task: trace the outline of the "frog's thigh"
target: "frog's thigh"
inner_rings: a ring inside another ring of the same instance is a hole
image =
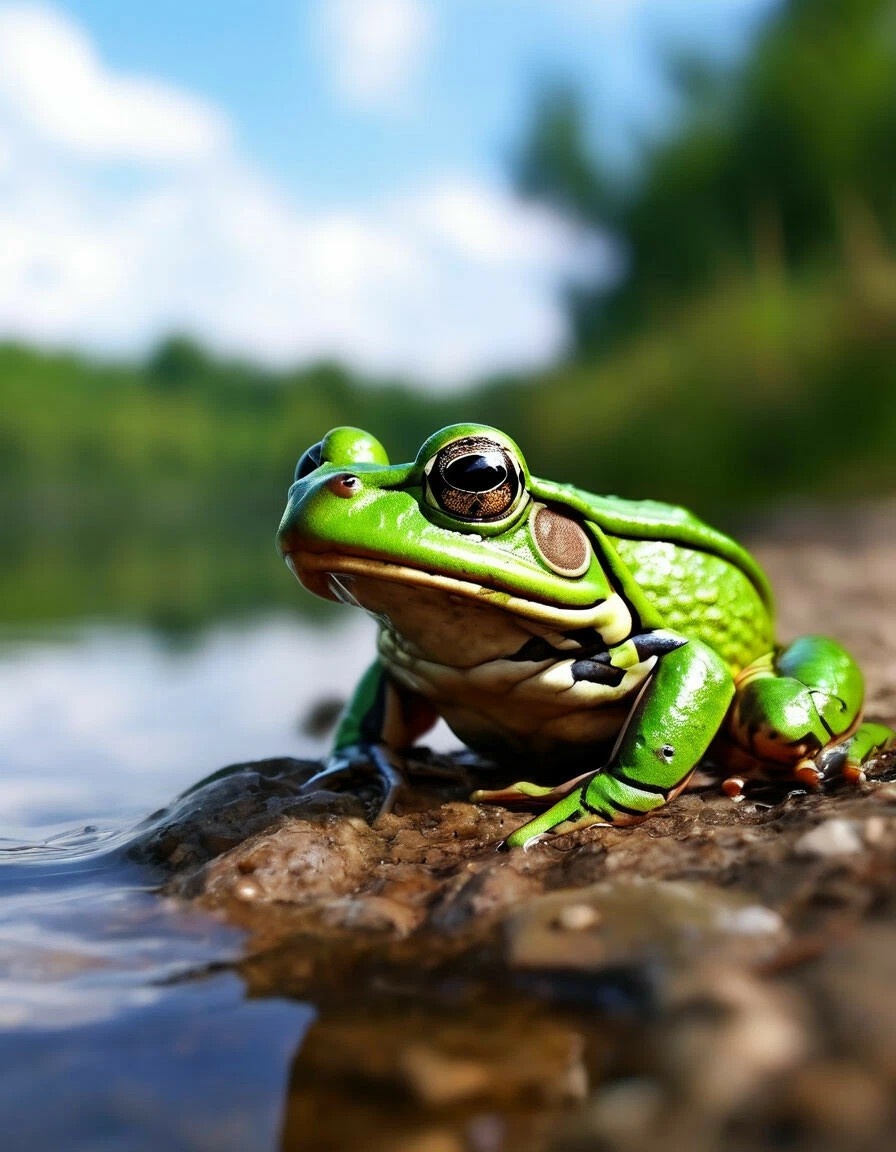
[[[790,766],[796,775],[807,783],[817,782],[820,770],[813,765],[827,750],[844,749],[860,719],[864,688],[861,672],[852,657],[836,642],[825,637],[810,636],[800,638],[778,653],[768,653],[744,669],[737,678],[735,702],[730,715],[729,733],[739,747],[758,760]],[[864,755],[868,755],[874,741],[863,740]]]

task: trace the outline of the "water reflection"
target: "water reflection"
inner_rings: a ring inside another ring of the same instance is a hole
[[[282,614],[250,625],[209,627],[190,648],[176,648],[145,630],[94,625],[5,640],[0,647],[0,724],[5,748],[0,774],[0,1062],[0,1121],[5,1149],[126,1147],[132,1152],[159,1148],[274,1149],[278,1143],[288,1069],[314,1012],[307,1004],[272,999],[246,1000],[241,980],[219,971],[240,959],[243,934],[193,909],[188,912],[155,894],[155,877],[126,857],[130,826],[206,774],[232,761],[280,754],[319,755],[327,736],[303,733],[298,720],[321,697],[344,694],[371,654],[370,628],[362,618],[318,628]]]
[[[314,1014],[309,1007],[284,1001],[245,1001],[239,979],[225,974],[194,986],[156,990],[112,1017],[78,1025],[54,1020],[53,1006],[46,1006],[51,1023],[44,1031],[0,1035],[0,1061],[5,1069],[0,1085],[0,1107],[7,1149],[127,1148],[131,1152],[211,1148],[219,1152],[263,1151],[278,1148],[283,1098],[290,1060]]]
[[[136,821],[212,771],[228,763],[278,755],[321,756],[327,743],[327,732],[309,731],[301,722],[319,701],[346,697],[373,654],[372,626],[361,614],[347,612],[319,624],[283,613],[248,624],[211,626],[187,649],[172,648],[148,630],[92,625],[31,638],[7,638],[0,646],[0,731],[3,735],[1,836],[28,840],[39,827],[43,838],[78,821],[96,823]]]
[[[240,979],[217,971],[239,959],[243,935],[201,912],[185,910],[155,894],[152,874],[127,860],[128,832],[109,828],[81,831],[40,844],[5,841],[0,848],[0,1067],[0,1116],[6,1149],[126,1147],[130,1150],[168,1148],[275,1149],[289,1064],[314,1014],[310,1005],[275,1000],[246,1001]]]
[[[318,1009],[299,1000],[247,996],[239,971],[246,944],[243,933],[194,908],[187,909],[157,894],[160,877],[128,856],[134,825],[200,779],[230,763],[279,755],[320,756],[329,734],[301,722],[323,701],[346,697],[373,653],[372,624],[357,613],[348,613],[320,623],[282,613],[249,623],[210,626],[188,646],[172,645],[155,631],[95,624],[0,638],[0,723],[5,747],[0,772],[0,1016],[0,1117],[4,1149],[84,1148],[260,1150],[320,1147],[315,1131],[342,1131],[339,1124],[324,1125],[318,1108],[332,1097],[295,1082],[304,1067],[303,1044]],[[376,1107],[390,1114],[395,1087]]]

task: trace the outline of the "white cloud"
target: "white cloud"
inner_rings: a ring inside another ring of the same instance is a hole
[[[544,208],[512,198],[499,189],[464,180],[450,180],[422,192],[408,206],[409,214],[422,229],[472,260],[489,264],[515,263],[526,264],[548,261],[573,240],[566,224],[555,214]]]
[[[82,31],[50,10],[15,7],[0,10],[25,22],[2,25],[6,30],[42,24],[56,53],[54,69],[32,71],[29,88],[12,92],[20,64],[11,64],[8,42],[0,53],[0,145],[8,150],[8,165],[0,174],[0,335],[130,354],[145,349],[170,330],[188,330],[215,348],[282,364],[331,355],[369,372],[399,372],[447,384],[491,371],[527,368],[552,357],[562,348],[566,327],[554,291],[558,279],[581,264],[583,241],[542,208],[523,204],[499,187],[459,178],[437,181],[377,203],[312,211],[297,203],[238,154],[223,114],[210,108],[194,122],[218,127],[178,137],[162,113],[161,86],[110,75]],[[57,114],[56,76],[76,74],[83,60],[109,107],[83,98],[78,125]],[[116,156],[128,179],[108,181],[108,157]],[[185,109],[205,108],[189,94],[175,96]],[[134,94],[150,92],[143,107]],[[167,161],[147,168],[147,158]],[[126,126],[121,108],[132,108]]]
[[[39,4],[11,4],[0,8],[0,99],[7,114],[29,132],[79,155],[145,162],[180,160],[207,156],[226,144],[227,128],[224,119],[201,101],[162,83],[147,78],[119,76],[104,66],[89,40],[78,26],[57,10]]]
[[[407,91],[420,72],[433,38],[434,24],[433,10],[422,0],[319,0],[324,49],[335,81],[345,96],[354,103],[364,106],[380,106],[392,104]]]
[[[541,211],[524,207],[505,192],[472,184],[435,186],[363,209],[315,213],[300,211],[255,173],[232,160],[199,172],[193,171],[113,205],[102,205],[76,184],[61,185],[36,173],[13,203],[0,196],[0,331],[52,343],[75,343],[103,350],[142,349],[169,329],[188,329],[218,349],[248,354],[277,365],[330,354],[371,372],[399,371],[446,383],[494,370],[527,367],[561,351],[566,329],[552,289],[560,268],[573,269],[580,257],[578,239]]]

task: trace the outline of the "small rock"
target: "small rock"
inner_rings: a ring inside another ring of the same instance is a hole
[[[426,1045],[417,1044],[409,1046],[400,1056],[400,1068],[404,1078],[415,1095],[427,1105],[439,1107],[485,1095],[490,1084],[491,1070],[487,1063],[473,1059],[454,1057],[441,1053]]]
[[[335,925],[343,929],[367,933],[389,931],[400,937],[407,936],[418,926],[424,915],[424,911],[397,900],[382,896],[354,895],[335,898],[320,905],[324,923]]]
[[[615,966],[660,961],[668,968],[687,968],[697,956],[709,955],[732,962],[757,963],[770,959],[787,937],[783,922],[776,912],[741,894],[697,882],[616,880],[536,898],[515,912],[505,924],[509,964],[517,968],[595,970]]]
[[[863,848],[863,842],[859,831],[853,822],[840,818],[833,818],[817,826],[801,836],[793,847],[796,856],[824,858],[851,855],[861,852]]]
[[[246,878],[237,882],[233,889],[233,893],[236,898],[248,902],[256,900],[261,896],[261,890],[258,884],[250,879]]]
[[[890,782],[876,786],[870,794],[873,801],[883,804],[896,804],[896,782]]]
[[[886,838],[889,825],[888,821],[884,816],[876,815],[865,820],[864,825],[864,840],[870,845],[874,846],[882,844]]]
[[[561,909],[557,919],[557,926],[566,931],[583,931],[596,925],[601,917],[598,910],[592,906],[585,904],[571,904]]]

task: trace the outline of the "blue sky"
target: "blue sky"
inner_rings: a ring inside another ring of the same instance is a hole
[[[39,4],[0,1],[0,333],[114,353],[138,354],[168,329],[189,329],[217,348],[282,363],[333,354],[372,372],[403,371],[445,386],[484,372],[537,365],[562,351],[565,332],[555,287],[583,263],[601,259],[600,245],[576,235],[542,209],[514,200],[507,165],[538,86],[560,76],[579,85],[595,110],[595,134],[603,149],[623,158],[640,132],[656,129],[671,112],[660,62],[669,46],[734,56],[772,0],[218,0],[211,2],[84,0]]]

